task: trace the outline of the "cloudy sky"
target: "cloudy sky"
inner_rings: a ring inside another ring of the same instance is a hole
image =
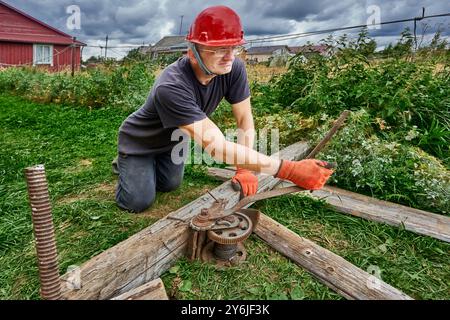
[[[197,14],[208,6],[222,4],[233,8],[241,17],[247,39],[284,34],[297,33],[371,23],[375,21],[386,21],[413,18],[422,14],[422,7],[425,7],[425,15],[432,15],[450,12],[450,0],[425,0],[421,1],[411,0],[337,0],[239,0],[219,1],[199,0],[47,0],[3,0],[9,4],[73,36],[91,46],[84,49],[83,55],[85,59],[90,56],[102,54],[100,46],[104,46],[106,34],[109,38],[108,56],[120,57],[134,46],[153,44],[166,35],[174,35],[185,34]],[[379,48],[398,39],[401,31],[408,26],[412,29],[413,21],[395,24],[385,25],[378,29],[368,30],[377,41]],[[428,25],[426,33],[428,38],[440,27],[446,37],[450,36],[450,17],[427,19],[417,23],[417,33],[422,35],[424,22]],[[280,44],[301,45],[307,41],[316,42],[327,36],[325,35],[304,37],[282,41],[261,43],[257,45],[276,45]],[[76,5],[80,12],[80,29],[70,29],[77,24],[72,7]],[[337,32],[333,35],[340,35],[344,32]],[[350,30],[346,33],[358,32]]]

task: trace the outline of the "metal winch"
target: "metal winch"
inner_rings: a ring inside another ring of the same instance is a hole
[[[240,209],[235,212],[224,214],[224,209],[228,201],[224,199],[219,199],[209,208],[202,208],[201,213],[190,220],[190,236],[188,248],[188,258],[192,260],[199,260],[206,262],[214,263],[220,267],[236,265],[245,260],[247,255],[243,242],[250,236],[258,222],[259,218],[259,211],[254,209]]]
[[[190,234],[188,242],[188,258],[191,260],[200,260],[206,262],[214,262],[219,266],[229,266],[238,264],[246,259],[247,254],[243,245],[243,241],[249,237],[255,228],[259,220],[260,212],[254,209],[242,209],[247,206],[256,201],[305,190],[296,186],[292,186],[255,194],[244,198],[241,192],[241,199],[236,205],[231,208],[225,209],[229,201],[225,199],[216,199],[211,193],[210,195],[216,200],[210,208],[203,208],[200,213],[192,218],[190,222]],[[316,154],[322,150],[325,145],[342,125],[351,111],[345,110],[335,122],[333,126],[323,139],[319,143],[308,155],[306,159],[314,158]],[[336,163],[325,163],[324,168],[332,169],[336,167]]]

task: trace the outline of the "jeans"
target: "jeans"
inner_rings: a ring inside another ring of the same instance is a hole
[[[161,154],[140,156],[119,154],[117,163],[119,174],[118,183],[116,191],[116,202],[119,207],[126,210],[137,213],[141,212],[151,206],[155,199],[156,191],[167,192],[177,189],[181,184],[184,172],[184,163],[178,164],[173,163],[171,157],[171,150]]]

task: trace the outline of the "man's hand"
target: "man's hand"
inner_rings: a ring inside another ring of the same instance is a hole
[[[258,187],[258,178],[250,171],[246,169],[238,168],[235,175],[232,179],[232,183],[239,183],[241,188],[241,190],[244,196],[249,196],[255,194],[256,194]]]
[[[277,178],[289,180],[298,186],[308,190],[317,190],[322,188],[333,172],[333,171],[324,167],[328,164],[324,161],[312,159],[304,159],[306,160],[296,161],[282,160],[280,168],[276,176]]]

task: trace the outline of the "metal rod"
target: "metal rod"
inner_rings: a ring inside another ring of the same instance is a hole
[[[31,208],[33,225],[36,242],[36,247],[41,288],[40,294],[42,299],[47,300],[56,300],[61,299],[61,292],[56,245],[52,215],[48,189],[48,184],[46,178],[44,165],[39,165],[25,169],[25,174],[27,182],[29,199]]]
[[[297,186],[293,186],[269,191],[242,198],[234,207],[227,209],[222,212],[214,214],[209,217],[209,220],[215,220],[219,218],[223,218],[231,214],[249,204],[253,202],[295,192],[306,191],[306,190]],[[305,159],[310,159],[314,158],[316,154],[320,152],[337,131],[342,125],[350,113],[350,110],[346,110],[341,113],[340,117],[336,120],[333,126],[322,140],[318,144],[308,155]],[[329,168],[337,166],[333,163],[329,163]]]
[[[350,110],[346,110],[341,113],[340,117],[336,120],[333,126],[326,135],[319,143],[308,155],[305,159],[311,159],[315,157],[323,148],[342,125],[350,113]]]

